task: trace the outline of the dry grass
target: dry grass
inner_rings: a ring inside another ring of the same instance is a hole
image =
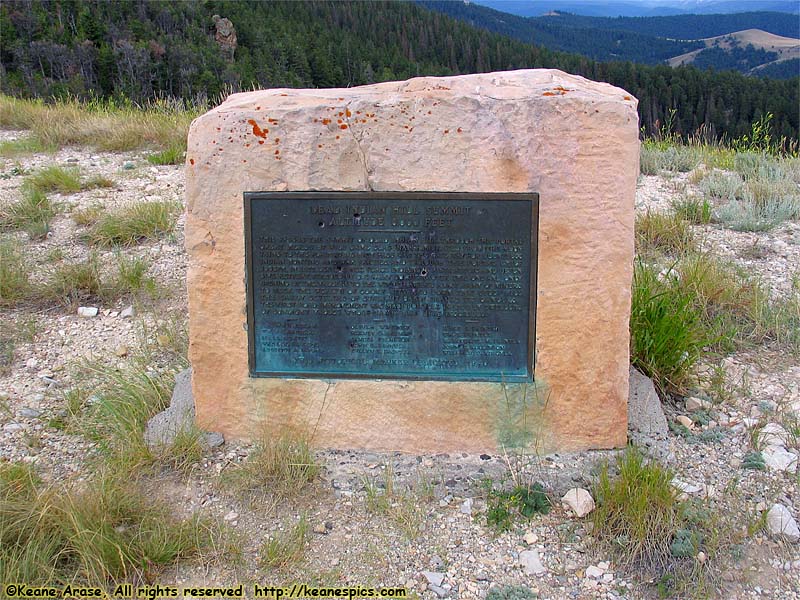
[[[26,100],[0,95],[0,127],[32,130],[30,146],[51,148],[72,145],[83,145],[106,151],[127,151],[150,147],[162,149],[177,148],[185,149],[188,128],[192,120],[199,114],[200,110],[190,110],[164,102],[155,102],[143,108],[132,106],[122,107],[107,103],[82,103],[71,100],[48,104],[38,100]]]
[[[131,245],[147,239],[155,239],[173,230],[181,207],[180,203],[169,201],[155,201],[153,202],[140,202],[111,213],[99,214],[97,219],[90,227],[85,235],[87,242],[93,245],[108,246]]]

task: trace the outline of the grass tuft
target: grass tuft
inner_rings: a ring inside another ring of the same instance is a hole
[[[157,165],[177,165],[182,164],[185,158],[185,146],[179,145],[172,146],[160,152],[154,153],[147,156],[147,159],[150,164]]]
[[[204,111],[205,107],[188,107],[160,100],[156,100],[141,108],[133,105],[121,106],[110,101],[79,102],[71,99],[49,103],[38,100],[21,99],[0,95],[0,127],[31,130],[31,138],[44,147],[55,148],[71,145],[83,145],[106,151],[127,151],[154,147],[162,149],[177,147],[185,149],[189,125],[193,119]]]
[[[672,207],[677,218],[682,219],[692,224],[701,225],[710,223],[712,219],[712,208],[707,199],[694,196],[684,196],[673,202]]]
[[[270,435],[265,432],[256,442],[254,451],[247,460],[228,473],[224,481],[225,485],[241,493],[254,497],[270,495],[280,499],[285,499],[294,497],[319,476],[320,469],[308,440],[305,436],[297,434]]]
[[[669,254],[678,254],[683,253],[694,248],[696,244],[689,222],[674,213],[666,213],[647,211],[646,213],[638,215],[636,219],[636,244],[638,253],[660,251]]]
[[[28,278],[29,268],[23,254],[19,251],[18,247],[9,240],[1,240],[0,245],[0,306],[14,306],[28,297],[32,289]]]
[[[0,577],[4,581],[19,581],[29,585],[108,584],[122,580],[154,581],[159,569],[181,558],[198,554],[214,540],[213,528],[198,520],[178,521],[171,516],[168,508],[140,490],[138,484],[126,477],[102,474],[83,487],[44,486],[29,467],[12,464],[0,466]]]
[[[27,154],[42,153],[50,153],[55,151],[55,147],[44,145],[38,138],[29,136],[20,139],[4,141],[0,142],[0,157],[9,158]]]
[[[42,169],[27,178],[26,184],[37,190],[44,192],[56,192],[64,194],[68,194],[78,192],[82,190],[78,168],[64,168],[57,166],[50,166]]]
[[[309,530],[308,519],[303,515],[296,524],[292,525],[285,531],[266,540],[261,546],[259,552],[259,560],[262,568],[282,569],[304,559]]]
[[[84,235],[89,244],[103,246],[131,245],[146,239],[156,239],[163,235],[171,232],[174,228],[180,208],[179,203],[167,201],[155,202],[142,202],[135,204],[116,212],[100,215],[98,219]]]
[[[702,315],[694,305],[692,296],[682,289],[669,271],[663,278],[657,268],[639,261],[635,266],[634,271],[630,327],[631,335],[631,362],[652,380],[662,392],[684,390],[694,367],[703,352],[703,348],[712,342],[709,332],[702,322]]]
[[[45,237],[49,230],[49,222],[57,214],[57,209],[43,191],[31,186],[23,185],[22,190],[22,199],[4,206],[0,206],[0,230],[25,230],[32,239],[40,239]]]

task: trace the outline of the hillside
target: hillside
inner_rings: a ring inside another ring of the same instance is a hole
[[[797,14],[800,9],[797,3],[790,0],[662,0],[650,2],[639,0],[619,0],[612,2],[599,2],[595,0],[475,0],[477,4],[524,17],[535,17],[556,11],[601,17],[642,17],[708,14],[718,15],[756,10],[763,11],[771,11]]]
[[[701,67],[712,66],[719,68],[721,64],[728,68],[751,72],[766,65],[800,58],[800,39],[779,36],[757,29],[749,29],[728,34],[704,39],[705,48],[692,51],[672,58],[667,63],[674,67],[687,64],[694,64]],[[731,58],[727,65],[721,61],[726,55]]]
[[[686,62],[703,52],[703,56],[695,63],[699,68],[729,69],[748,74],[770,75],[774,77],[787,78],[797,76],[797,72],[783,68],[759,72],[754,71],[776,61],[794,57],[771,54],[776,51],[755,35],[752,49],[748,48],[749,41],[742,40],[740,50],[723,45],[707,51],[709,44],[705,38],[727,35],[734,31],[758,28],[767,36],[783,37],[800,35],[800,22],[784,13],[770,12],[755,12],[726,15],[685,15],[670,17],[607,18],[584,16],[554,12],[542,17],[524,18],[477,5],[435,0],[419,0],[422,5],[466,22],[475,27],[482,28],[554,50],[576,53],[601,61],[627,60],[638,63],[657,64],[668,62],[675,67],[675,57],[687,57]],[[780,42],[772,41],[772,45],[783,47]]]
[[[674,125],[677,132],[690,133],[702,125],[710,135],[734,138],[749,132],[751,124],[766,112],[772,113],[775,136],[798,137],[798,86],[790,81],[756,80],[733,73],[704,73],[691,67],[646,66],[620,62],[600,63],[579,55],[552,51],[476,27],[413,3],[334,2],[270,2],[242,1],[195,3],[176,3],[159,0],[142,3],[112,3],[93,0],[78,4],[64,0],[51,2],[7,0],[0,4],[0,60],[5,76],[0,79],[0,91],[17,95],[48,97],[52,96],[105,97],[142,102],[158,95],[203,102],[233,90],[257,87],[341,87],[427,75],[439,75],[539,67],[556,68],[620,86],[639,98],[640,121],[646,132],[655,133],[675,108]],[[214,14],[230,19],[236,30],[237,42],[232,51],[215,41]],[[685,53],[689,48],[671,52],[666,58]]]

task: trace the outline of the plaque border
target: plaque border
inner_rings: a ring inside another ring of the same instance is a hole
[[[535,352],[538,269],[539,192],[485,192],[389,191],[244,191],[243,196],[244,204],[245,287],[247,321],[248,357],[248,377],[253,378],[348,380],[369,380],[382,381],[391,380],[453,382],[491,382],[530,383],[535,380]],[[254,307],[252,283],[253,275],[251,214],[253,202],[268,199],[295,200],[394,200],[405,201],[426,200],[464,201],[479,200],[531,201],[531,237],[530,276],[527,358],[526,363],[529,373],[525,376],[488,376],[455,378],[451,376],[439,377],[428,375],[414,375],[384,376],[365,373],[348,373],[338,374],[309,372],[297,373],[255,371]]]

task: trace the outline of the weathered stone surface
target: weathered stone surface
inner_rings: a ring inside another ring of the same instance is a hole
[[[796,521],[788,509],[782,504],[776,503],[770,509],[767,514],[767,528],[771,535],[775,537],[781,537],[791,542],[796,542],[800,541],[800,530]]]
[[[176,381],[170,404],[165,410],[155,415],[147,422],[144,433],[144,440],[151,449],[171,444],[180,431],[190,431],[194,423],[195,412],[191,384],[191,369],[186,369],[176,375]]]
[[[581,488],[571,488],[562,498],[562,504],[564,508],[569,509],[578,517],[583,517],[592,512],[595,508],[595,502],[588,490]]]
[[[531,549],[523,551],[519,555],[519,562],[527,575],[543,575],[547,570],[542,563],[537,550],[535,549]]]
[[[243,191],[312,190],[539,192],[540,199],[535,371],[546,409],[542,415],[530,408],[527,423],[536,422],[540,446],[567,450],[625,445],[628,380],[628,328],[633,250],[634,193],[638,171],[638,124],[635,100],[623,90],[549,69],[438,78],[422,78],[347,89],[309,90],[277,89],[237,94],[191,124],[187,157],[187,237],[191,357],[198,424],[234,438],[248,437],[266,422],[276,430],[291,428],[314,431],[314,443],[324,447],[355,447],[413,452],[457,450],[491,452],[501,447],[509,420],[503,385],[491,383],[248,378],[244,274]]]
[[[630,439],[634,444],[660,459],[666,457],[669,452],[667,439],[669,430],[661,402],[652,381],[631,365],[629,375],[628,420],[628,431]]]

